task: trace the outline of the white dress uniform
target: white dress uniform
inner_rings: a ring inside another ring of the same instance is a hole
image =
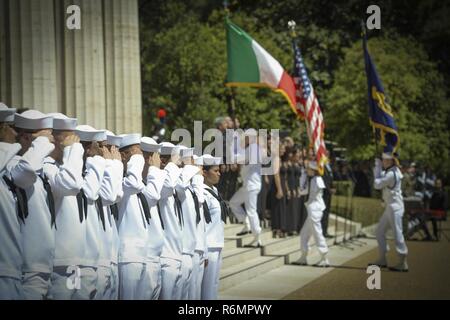
[[[300,239],[302,254],[302,262],[306,264],[306,257],[309,250],[309,241],[312,235],[314,237],[317,248],[322,257],[320,265],[326,266],[329,264],[326,255],[328,252],[328,247],[322,232],[321,220],[323,215],[323,211],[326,207],[322,197],[325,186],[322,177],[316,175],[310,179],[305,183],[301,183],[301,194],[304,195],[308,194],[308,199],[305,204],[307,211],[307,218],[300,233]],[[317,166],[313,160],[308,165],[314,169],[317,169]],[[301,178],[302,182],[306,179],[306,171],[304,171]]]
[[[0,240],[1,244],[0,249],[0,300],[13,300],[24,299],[23,290],[21,281],[22,275],[22,266],[23,262],[22,255],[22,239],[20,230],[23,217],[19,219],[19,215],[24,215],[26,212],[18,212],[17,207],[16,192],[21,192],[14,188],[12,189],[18,191],[11,191],[11,188],[6,181],[9,179],[6,175],[6,164],[19,152],[21,148],[20,144],[12,144],[0,142]]]
[[[219,279],[222,260],[222,250],[224,246],[224,222],[222,219],[221,204],[215,197],[211,195],[208,189],[213,191],[218,196],[218,190],[214,187],[210,187],[204,184],[204,196],[207,207],[208,207],[212,223],[206,224],[206,235],[208,251],[207,255],[208,263],[207,267],[204,270],[202,285],[201,298],[203,300],[216,300],[217,298],[219,287]]]
[[[77,195],[82,187],[83,179],[82,175],[83,159],[84,150],[80,143],[76,143],[71,146],[65,147],[63,151],[62,163],[57,163],[52,157],[47,157],[44,161],[43,169],[46,176],[52,189],[55,203],[56,218],[55,253],[53,271],[51,277],[51,286],[49,294],[49,298],[59,300],[64,300],[75,299],[77,288],[74,278],[69,279],[73,267],[79,267],[83,264],[84,252],[84,241],[85,233],[83,221],[83,212],[80,213],[77,200]],[[74,130],[76,126],[76,119],[69,118],[61,114],[50,114],[53,118],[53,129],[60,130]],[[74,285],[68,285],[68,281]]]
[[[118,222],[118,204],[121,200],[123,196],[123,190],[122,186],[123,178],[123,162],[115,160],[114,162],[117,166],[114,173],[115,181],[111,184],[116,191],[116,198],[114,202],[109,205],[105,205],[104,211],[108,218],[111,229],[111,243],[109,256],[111,261],[110,270],[110,286],[107,288],[103,297],[104,300],[117,300],[118,298],[119,283],[118,260],[120,241],[117,224]],[[116,135],[110,131],[106,130],[107,140],[108,145],[115,146],[119,148],[122,140],[122,137]]]
[[[32,143],[31,147],[33,155],[33,160],[35,172],[38,177],[31,186],[24,188],[28,201],[28,215],[22,228],[22,239],[24,264],[23,267],[23,288],[26,299],[38,300],[46,298],[50,287],[50,278],[53,268],[53,262],[55,251],[55,235],[54,206],[52,205],[51,192],[47,192],[49,186],[42,169],[44,160],[54,149],[54,145],[45,137],[38,137]],[[30,110],[20,114],[16,114],[14,121],[16,127],[30,130],[51,129],[53,126],[53,118],[34,110]],[[8,171],[13,170],[20,161],[20,157],[15,156],[8,165]],[[16,183],[16,180],[11,172],[12,177]]]
[[[123,191],[124,195],[119,204],[119,218],[118,227],[120,240],[119,257],[119,299],[126,300],[130,300],[143,299],[147,285],[145,272],[147,252],[148,226],[149,217],[146,212],[148,205],[143,193],[145,186],[142,180],[142,173],[145,163],[144,156],[135,153],[128,161],[125,176],[123,180]],[[133,145],[139,145],[141,137],[139,134],[122,135],[121,149]]]
[[[164,244],[161,256],[161,268],[162,282],[160,296],[160,300],[177,300],[181,298],[181,273],[182,251],[183,247],[182,238],[182,213],[178,212],[174,195],[175,190],[181,170],[176,164],[169,162],[164,169],[166,175],[161,193],[161,198],[159,204],[165,232]],[[178,148],[172,144],[163,142],[161,145],[161,155],[169,155],[173,152],[178,152]]]
[[[104,174],[106,162],[103,157],[97,155],[93,157],[87,157],[85,161],[84,175],[84,179],[82,187],[84,204],[87,208],[85,212],[85,245],[84,264],[81,269],[81,288],[77,294],[77,299],[95,299],[96,293],[96,286],[98,277],[97,272],[101,245],[100,238],[101,224],[99,214],[99,204],[98,202],[100,189]],[[80,137],[81,141],[91,142],[95,141],[98,142],[106,140],[106,135],[104,130],[98,130],[86,125],[77,126],[76,134]]]
[[[176,189],[179,199],[180,199],[183,213],[183,221],[182,240],[183,244],[181,274],[182,272],[182,284],[181,299],[186,300],[188,299],[190,288],[192,281],[193,257],[196,245],[197,210],[200,210],[197,201],[197,209],[196,206],[196,202],[193,198],[197,199],[197,196],[194,191],[191,184],[193,177],[200,171],[199,167],[192,165],[185,165],[182,170]],[[181,152],[188,150],[193,151],[193,149],[190,148],[186,149],[182,149]]]
[[[247,159],[243,159],[243,154],[237,157],[238,162],[242,162],[243,160],[247,160],[249,164],[242,165],[241,174],[243,181],[243,186],[234,194],[230,200],[230,207],[233,213],[240,222],[244,222],[247,217],[250,225],[250,229],[255,236],[258,236],[261,232],[259,217],[257,211],[257,203],[258,195],[261,189],[261,150],[257,143],[251,143],[246,149],[245,154]],[[242,207],[242,204],[245,204],[245,211]],[[248,226],[245,227],[248,231]]]
[[[379,263],[384,266],[386,265],[386,253],[388,249],[385,236],[386,231],[389,227],[393,230],[396,250],[402,261],[400,262],[405,262],[405,258],[408,253],[408,250],[404,238],[402,228],[402,219],[404,212],[404,207],[401,186],[401,179],[404,177],[398,167],[394,166],[382,172],[381,161],[378,160],[374,169],[374,185],[375,189],[382,190],[382,197],[384,202],[385,208],[384,212],[379,222],[376,233],[380,257]],[[406,264],[404,269],[407,269]]]
[[[192,190],[196,193],[200,209],[200,220],[196,222],[196,228],[195,232],[196,240],[196,244],[194,254],[192,259],[193,269],[192,268],[191,284],[188,297],[189,300],[201,300],[201,292],[204,269],[204,263],[207,256],[206,228],[206,224],[203,210],[204,196],[203,183],[204,179],[202,175],[195,175],[192,180]],[[199,165],[203,164],[201,157],[194,160],[194,164]]]
[[[100,235],[100,239],[101,245],[97,272],[98,276],[96,288],[97,288],[96,297],[97,300],[109,300],[113,283],[112,258],[112,249],[114,241],[114,229],[116,225],[113,218],[111,218],[111,206],[115,204],[117,200],[119,192],[122,188],[121,183],[122,183],[123,165],[121,161],[114,159],[105,159],[105,169],[101,187],[99,193],[100,198],[102,199],[104,219],[104,228],[101,228]]]
[[[143,193],[146,197],[150,208],[150,221],[148,229],[148,246],[146,268],[146,283],[148,283],[147,288],[144,295],[144,299],[149,300],[156,300],[159,298],[161,289],[161,263],[160,258],[164,244],[164,231],[158,203],[163,185],[166,175],[165,171],[151,165],[145,178],[146,186],[146,192]],[[160,146],[154,139],[147,137],[143,137],[141,140],[141,149],[146,152],[160,152]]]

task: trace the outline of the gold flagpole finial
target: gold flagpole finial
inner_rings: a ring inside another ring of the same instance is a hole
[[[294,20],[290,20],[288,23],[288,29],[289,27],[291,37],[294,38],[296,37],[296,22]]]

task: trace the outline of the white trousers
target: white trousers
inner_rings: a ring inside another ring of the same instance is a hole
[[[21,280],[8,277],[4,277],[0,276],[0,300],[20,300],[24,298],[23,290],[21,282]]]
[[[202,284],[201,299],[204,300],[217,300],[219,288],[219,282],[220,272],[222,261],[222,248],[208,248],[208,264],[206,268],[205,266]]]
[[[205,258],[204,260],[203,252],[195,251],[195,252],[192,258],[192,263],[193,267],[192,269],[191,284],[189,288],[188,300],[201,300],[201,293],[203,277],[204,272],[205,268],[204,269],[204,264]]]
[[[49,290],[49,298],[55,300],[75,300],[80,295],[77,295],[78,291],[81,290],[81,267],[80,270],[79,279],[76,279],[77,275],[75,270],[75,274],[67,272],[70,271],[69,266],[54,266],[53,271],[51,275],[51,286]]]
[[[131,262],[129,263],[119,263],[119,300],[143,300],[145,297],[145,288],[147,288],[148,284],[146,281],[146,263],[135,263]]]
[[[309,250],[309,241],[312,235],[314,237],[315,241],[318,251],[322,254],[326,254],[328,251],[328,246],[322,232],[321,219],[322,219],[323,211],[317,210],[312,211],[307,209],[308,213],[307,218],[301,230],[300,236],[300,240],[301,248],[302,252],[307,253]]]
[[[181,300],[181,290],[182,286],[181,279],[181,261],[169,258],[161,258],[161,290],[159,298],[161,300]]]
[[[118,266],[116,263],[112,263],[111,266],[111,286],[109,292],[109,299],[112,300],[118,300],[119,284],[119,275]]]
[[[24,296],[26,300],[42,300],[47,299],[51,283],[50,279],[51,275],[50,273],[35,273],[32,272],[28,273],[23,273],[23,280],[22,284],[23,288]]]
[[[111,276],[111,267],[101,266],[99,266],[97,270],[97,274],[98,278],[97,277],[96,291],[96,295],[95,299],[98,300],[109,300],[110,298],[109,296],[111,288],[112,283]]]
[[[192,273],[193,265],[192,256],[188,254],[183,254],[182,258],[181,273],[182,289],[181,296],[181,300],[188,300],[189,296],[190,288],[192,284]]]
[[[159,257],[153,257],[147,260],[146,267],[146,281],[148,285],[145,289],[145,300],[158,300],[161,290],[161,265]]]
[[[380,256],[385,256],[388,248],[385,235],[387,231],[390,227],[393,231],[395,241],[395,245],[397,253],[403,255],[408,255],[408,250],[404,240],[402,220],[404,209],[393,210],[390,206],[386,206],[385,210],[380,220],[377,228],[376,235]]]
[[[247,215],[250,223],[250,228],[253,234],[256,235],[261,233],[260,220],[257,211],[257,201],[260,190],[256,190],[248,191],[246,188],[242,187],[231,197],[230,202],[230,207],[233,213],[240,222],[244,222]],[[245,211],[242,207],[242,204],[245,204]]]

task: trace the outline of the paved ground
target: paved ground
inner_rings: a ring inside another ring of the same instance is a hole
[[[383,270],[381,274],[381,290],[368,290],[366,284],[367,279],[366,268],[368,261],[374,261],[377,256],[377,249],[372,249],[334,269],[286,296],[282,299],[450,299],[450,241],[444,237],[438,242],[409,241],[407,244],[409,248],[409,265],[410,271],[406,273],[399,273]],[[390,264],[394,264],[396,260],[395,252],[391,251],[388,257]],[[450,236],[450,220],[443,226],[445,234]]]

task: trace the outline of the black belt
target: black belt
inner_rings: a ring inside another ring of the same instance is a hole
[[[25,220],[28,216],[28,207],[27,198],[25,190],[16,186],[12,180],[5,176],[3,176],[3,179],[8,186],[11,192],[13,193],[17,200],[17,210],[19,218],[21,219],[24,224]]]

